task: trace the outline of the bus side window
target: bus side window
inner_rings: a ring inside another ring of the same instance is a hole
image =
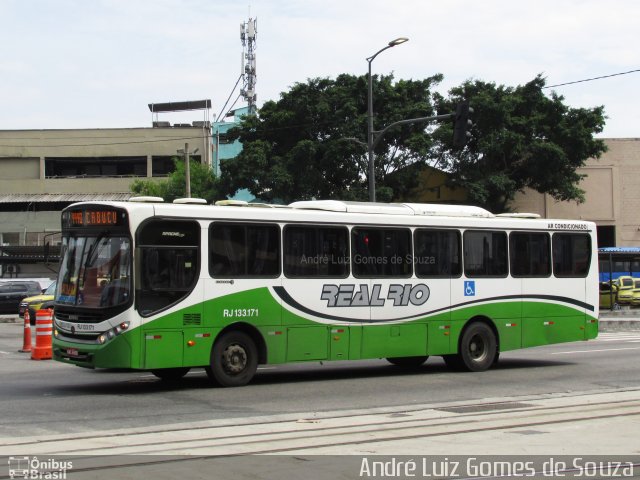
[[[536,232],[512,232],[509,237],[510,243],[510,262],[512,276],[517,277],[548,277],[551,273],[551,256],[550,239],[548,233]]]
[[[553,269],[555,277],[575,277],[579,278],[587,276],[590,268],[591,248],[590,238],[588,234],[572,233],[555,233],[552,238],[553,262]]]
[[[209,272],[212,277],[223,277],[274,278],[280,275],[280,232],[278,225],[247,224],[237,223],[216,222],[210,227],[209,238]]]
[[[505,232],[499,231],[480,231],[466,230],[463,236],[464,262],[465,274],[469,277],[506,277],[508,273],[507,248],[507,236]]]
[[[439,277],[458,277],[461,275],[460,252],[460,232],[452,230],[417,229],[414,234],[414,247],[415,253],[413,259],[415,268],[416,276],[420,278]]]
[[[301,226],[287,225],[284,230],[284,274],[290,278],[308,278],[325,277],[346,278],[349,273],[348,240],[348,229],[344,227],[307,225]]]
[[[394,228],[353,227],[352,232],[352,266],[354,277],[386,277],[407,278],[411,276],[413,268],[411,254],[412,250],[411,241],[411,233],[410,229]]]

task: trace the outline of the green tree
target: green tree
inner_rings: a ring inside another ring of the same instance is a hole
[[[456,152],[452,147],[452,123],[442,123],[434,133],[436,141],[432,151],[433,165],[449,172],[451,185],[466,188],[470,202],[484,207],[494,212],[506,212],[516,193],[528,187],[542,193],[548,193],[558,200],[584,200],[584,192],[577,186],[583,176],[575,171],[589,158],[599,158],[607,148],[602,140],[594,139],[593,135],[602,131],[605,121],[604,110],[602,106],[589,109],[568,107],[563,102],[564,98],[552,92],[550,96],[544,95],[545,80],[540,75],[526,84],[512,88],[479,81],[469,81],[450,90],[448,98],[440,97],[437,101],[439,111],[446,112],[454,111],[457,103],[467,98],[474,110],[470,141],[464,149]]]
[[[169,175],[167,179],[162,181],[146,180],[135,180],[131,186],[131,191],[138,195],[158,196],[169,202],[177,198],[185,197],[186,193],[186,172],[183,158],[177,157],[173,157],[175,170]],[[196,160],[191,159],[189,164],[190,168],[190,184],[192,197],[206,199],[208,203],[225,198],[221,193],[219,185],[219,181],[214,175],[212,170],[208,166],[203,164]]]
[[[335,79],[319,78],[296,84],[277,101],[267,101],[256,116],[246,116],[239,126],[229,132],[230,140],[240,139],[244,148],[236,158],[223,161],[221,179],[225,193],[231,195],[239,189],[246,188],[255,196],[266,201],[280,200],[285,202],[315,198],[336,198],[356,200],[366,200],[368,196],[366,135],[367,129],[367,77],[342,74]],[[421,80],[402,80],[395,82],[392,75],[374,77],[374,100],[375,126],[379,129],[401,119],[433,115],[431,87],[441,80],[440,75]],[[397,127],[386,134],[376,148],[376,168],[377,196],[382,201],[391,201],[393,191],[384,184],[388,174],[417,162],[424,162],[431,147],[431,139],[423,124]]]

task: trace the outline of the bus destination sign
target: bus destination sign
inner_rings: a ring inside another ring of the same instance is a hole
[[[68,228],[97,227],[117,226],[122,225],[125,217],[124,212],[110,208],[103,209],[71,210],[63,213],[63,225]]]

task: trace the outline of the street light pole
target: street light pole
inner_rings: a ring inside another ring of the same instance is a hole
[[[408,41],[408,38],[404,37],[400,37],[389,42],[388,45],[378,51],[373,55],[365,59],[368,61],[368,110],[367,114],[368,122],[367,140],[368,154],[368,174],[369,196],[369,202],[376,202],[375,183],[374,146],[373,108],[372,79],[371,65],[373,60],[382,52],[390,48]]]

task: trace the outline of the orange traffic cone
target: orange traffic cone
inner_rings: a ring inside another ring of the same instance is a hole
[[[28,309],[26,309],[24,313],[24,327],[23,342],[23,346],[20,352],[32,352],[32,343],[30,323],[30,318]]]
[[[53,319],[53,312],[49,309],[45,309],[36,311],[36,344],[32,351],[31,359],[35,360],[52,359],[52,341]]]

